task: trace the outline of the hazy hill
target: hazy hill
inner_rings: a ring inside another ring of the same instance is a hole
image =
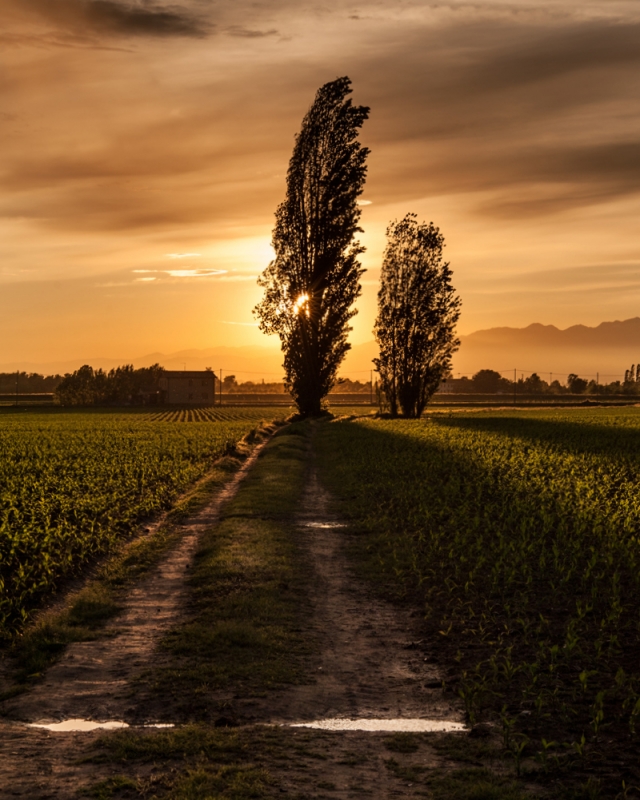
[[[282,357],[280,352],[277,348],[245,347],[223,347],[185,350],[169,353],[154,352],[134,358],[113,358],[97,356],[83,358],[46,362],[27,362],[0,364],[0,371],[13,371],[18,370],[48,374],[72,372],[84,364],[107,370],[126,363],[132,363],[136,368],[145,367],[158,363],[170,370],[198,370],[210,367],[218,374],[221,368],[224,374],[236,373],[241,380],[268,381],[278,380],[284,375],[281,367]]]
[[[550,373],[563,382],[571,371],[589,377],[600,373],[601,380],[608,382],[621,377],[631,364],[640,362],[640,316],[626,321],[604,322],[594,327],[576,325],[563,330],[552,325],[532,324],[524,328],[501,327],[482,330],[460,337],[461,348],[454,358],[454,373],[470,375],[482,368],[497,369],[512,377],[514,367],[525,376],[535,371],[548,381]],[[99,357],[52,362],[10,363],[0,364],[0,372],[20,370],[48,374],[71,372],[86,362],[97,368],[109,369],[124,363],[133,363],[136,368],[159,362],[168,369],[196,369],[213,368],[217,373],[222,367],[223,375],[233,373],[242,381],[275,381],[282,378],[282,355],[276,347],[221,347],[185,350],[167,354],[156,352],[132,359]],[[355,380],[368,381],[373,360],[377,353],[377,345],[371,341],[353,346],[346,359],[340,374]]]
[[[532,324],[524,328],[503,327],[477,331],[461,338],[461,347],[454,359],[454,371],[464,374],[472,373],[481,368],[491,368],[499,371],[516,369],[527,374],[535,371],[547,379],[550,372],[562,381],[571,371],[587,376],[600,374],[601,379],[608,381],[620,378],[631,364],[640,361],[640,316],[624,321],[604,322],[594,327],[575,325],[563,330],[551,325]]]
[[[460,337],[461,345],[453,360],[454,372],[471,375],[481,369],[486,368],[509,372],[508,377],[512,377],[514,367],[521,373],[537,372],[548,381],[550,373],[562,381],[572,372],[595,377],[599,372],[601,380],[608,382],[622,377],[631,364],[640,362],[640,316],[626,321],[604,322],[594,327],[575,325],[563,330],[552,325],[532,324],[524,328],[501,327],[482,330]],[[342,373],[353,378],[368,379],[367,370],[371,369],[371,361],[377,354],[377,345],[372,341],[359,345],[355,345],[347,356]]]
[[[196,370],[211,367],[218,375],[221,368],[224,376],[233,373],[242,381],[279,381],[283,376],[281,351],[274,347],[236,347],[222,346],[213,348],[184,350],[171,353],[154,352],[134,358],[112,358],[97,356],[59,361],[41,362],[0,363],[0,372],[13,372],[17,370],[45,374],[63,374],[74,371],[84,364],[107,370],[126,363],[131,363],[137,368],[159,363],[170,370]],[[369,381],[369,370],[373,367],[371,360],[377,353],[377,345],[373,341],[360,345],[356,345],[347,357],[341,374],[354,380]]]

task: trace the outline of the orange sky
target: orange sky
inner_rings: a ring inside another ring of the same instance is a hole
[[[295,133],[319,85],[344,74],[352,77],[355,102],[372,106],[361,139],[371,149],[363,215],[365,284],[351,339],[355,344],[371,340],[384,231],[389,221],[411,211],[441,227],[463,305],[460,333],[500,325],[596,323],[639,315],[640,109],[640,7],[637,2],[410,2],[386,3],[222,2],[182,0],[167,4],[145,0],[0,0],[0,93],[0,364],[107,356],[129,360],[146,352],[271,343],[253,325],[251,310],[261,295],[254,279],[269,260],[273,214],[284,193],[284,179]]]

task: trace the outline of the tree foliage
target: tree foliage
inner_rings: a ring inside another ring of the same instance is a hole
[[[579,377],[576,373],[571,373],[567,378],[567,385],[570,392],[574,394],[581,394],[585,392],[588,385],[588,381]]]
[[[157,363],[150,367],[136,369],[131,365],[120,366],[107,372],[100,369],[94,370],[90,365],[84,365],[73,373],[65,375],[55,390],[57,401],[66,406],[119,405],[141,405],[159,402],[159,381],[165,369]]]
[[[473,391],[484,393],[494,393],[506,390],[510,386],[509,381],[503,378],[500,373],[490,369],[481,369],[473,375],[472,381],[473,385]]]
[[[300,412],[306,415],[320,414],[323,400],[336,381],[338,368],[348,349],[349,320],[356,314],[353,305],[361,291],[359,281],[362,271],[358,259],[364,248],[354,238],[361,213],[356,201],[364,186],[368,150],[357,141],[358,131],[370,113],[368,107],[352,105],[347,96],[351,91],[349,78],[343,77],[321,87],[301,126],[289,165],[285,200],[277,209],[272,241],[275,256],[258,281],[264,289],[264,297],[254,311],[264,332],[279,335],[283,351],[287,387],[291,392]]]
[[[38,373],[28,373],[24,371],[7,373],[0,373],[0,393],[15,393],[17,389],[21,393],[48,393],[54,391],[57,386],[62,380],[62,376],[58,374],[46,376]]]
[[[380,357],[375,360],[391,414],[396,417],[400,409],[407,418],[419,417],[430,398],[451,368],[451,356],[460,344],[455,337],[455,326],[459,317],[461,302],[450,283],[452,272],[442,256],[444,238],[433,224],[418,223],[416,214],[407,214],[402,220],[391,223],[387,231],[388,242],[384,255],[378,299],[379,307],[374,332],[380,348]]]

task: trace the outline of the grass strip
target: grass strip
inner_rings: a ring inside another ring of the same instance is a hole
[[[305,657],[312,647],[301,633],[308,602],[305,589],[306,573],[298,554],[294,518],[304,484],[309,443],[309,425],[294,423],[276,434],[263,450],[234,498],[224,509],[220,522],[204,536],[189,579],[190,603],[187,619],[168,633],[160,645],[164,653],[157,666],[142,678],[151,694],[162,699],[163,713],[172,720],[212,720],[222,713],[232,718],[235,713],[230,697],[258,695],[272,688],[303,680]]]
[[[85,796],[106,800],[136,800],[141,797],[167,800],[244,800],[285,796],[302,800],[331,797],[337,788],[334,780],[349,780],[354,796],[379,797],[375,791],[360,784],[361,769],[372,770],[381,759],[385,769],[397,782],[391,793],[406,796],[407,783],[413,788],[409,796],[430,798],[434,800],[525,800],[532,797],[513,777],[478,765],[451,764],[447,767],[433,768],[423,764],[434,746],[444,742],[446,736],[427,734],[393,736],[381,742],[367,735],[358,743],[342,744],[334,733],[263,726],[218,729],[202,724],[193,724],[172,730],[152,732],[122,731],[103,737],[92,760],[109,766],[120,773],[93,785]],[[394,754],[380,753],[380,744]],[[357,753],[348,749],[358,747]]]
[[[139,536],[123,545],[120,551],[106,559],[80,590],[70,593],[62,606],[43,613],[17,637],[5,651],[9,657],[12,685],[0,692],[0,701],[21,693],[61,656],[69,644],[82,641],[90,641],[106,635],[105,624],[122,610],[123,601],[129,587],[149,573],[179,541],[181,536],[180,524],[211,501],[213,495],[224,487],[242,465],[254,446],[272,434],[275,426],[264,425],[246,435],[237,445],[228,448],[228,454],[217,461],[210,472],[181,497],[152,533]]]
[[[294,731],[286,728],[263,726],[223,729],[201,724],[191,724],[174,730],[151,732],[122,731],[104,736],[98,743],[98,751],[91,760],[117,768],[121,773],[93,785],[82,795],[100,800],[132,800],[140,798],[161,798],[167,800],[246,800],[252,798],[272,798],[286,796],[296,800],[325,797],[321,783],[316,783],[310,778],[303,793],[283,789],[282,778],[296,772],[303,775],[312,773],[319,760],[323,764],[328,758],[323,749],[331,753],[331,742],[326,733]]]

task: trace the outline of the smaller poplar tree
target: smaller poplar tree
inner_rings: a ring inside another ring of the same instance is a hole
[[[387,230],[388,241],[384,255],[378,299],[378,312],[374,332],[380,351],[380,358],[374,359],[391,415],[396,417],[400,411],[407,418],[419,418],[427,403],[451,368],[451,357],[460,344],[455,335],[455,327],[459,317],[461,301],[451,284],[452,271],[443,259],[444,237],[433,223],[418,223],[416,214],[408,214],[401,220],[392,222]]]

